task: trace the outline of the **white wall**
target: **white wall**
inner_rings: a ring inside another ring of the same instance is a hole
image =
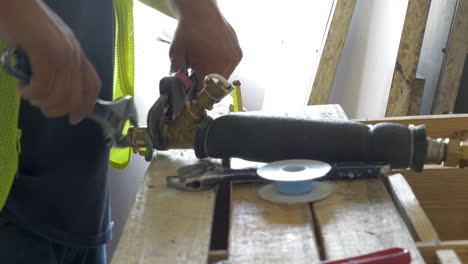
[[[328,103],[336,103],[341,105],[350,118],[375,118],[384,117],[396,60],[397,53],[407,7],[408,0],[377,1],[373,0],[358,0],[344,47],[330,95]]]
[[[315,74],[318,56],[327,23],[334,0],[311,1],[307,0],[292,0],[288,1],[280,0],[218,0],[220,8],[227,19],[235,29],[245,56],[230,80],[239,79],[242,83],[243,102],[248,110],[273,109],[305,105]]]
[[[231,77],[231,81],[237,79],[241,80],[244,106],[249,110],[285,108],[306,105],[315,74],[326,26],[335,0],[312,1],[308,0],[258,0],[254,1],[246,0],[217,0],[223,14],[236,30],[244,54],[244,58]],[[137,84],[157,83],[161,75],[168,66],[167,53],[167,44],[155,43],[157,38],[163,36],[170,41],[177,22],[135,1],[137,15],[135,29],[141,33],[136,32],[137,37],[146,34],[145,39],[136,39],[138,56],[138,52],[143,55],[140,59],[143,64],[152,66],[137,68],[137,72],[140,76],[137,80]],[[147,90],[142,92],[145,96],[136,99],[139,106],[149,107],[153,104],[154,92],[146,85],[139,85],[138,91]]]

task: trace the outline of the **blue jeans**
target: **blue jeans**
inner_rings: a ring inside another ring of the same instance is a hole
[[[70,247],[55,243],[38,236],[33,233],[20,228],[8,222],[0,217],[0,263],[9,264],[29,264],[33,263],[42,264],[107,264],[105,245],[94,248],[86,248]]]

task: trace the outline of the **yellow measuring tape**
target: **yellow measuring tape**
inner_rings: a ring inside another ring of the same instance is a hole
[[[233,84],[234,88],[232,92],[233,102],[233,111],[236,112],[242,112],[243,110],[243,105],[242,101],[241,88],[240,86],[241,84],[239,80],[235,80],[232,84]]]

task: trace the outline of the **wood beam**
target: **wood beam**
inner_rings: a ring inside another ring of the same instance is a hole
[[[308,105],[319,105],[327,103],[330,92],[339,62],[350,24],[354,11],[357,0],[334,0],[336,1],[332,19],[328,30],[327,35],[320,59],[312,88],[308,102]]]
[[[400,247],[408,249],[411,254],[413,263],[424,263],[412,237],[394,204],[383,183],[379,178],[369,180],[360,180],[333,182],[334,192],[325,199],[314,203],[313,207],[325,254],[327,260],[341,259],[365,254],[393,247]]]
[[[426,263],[427,264],[438,264],[437,251],[447,249],[454,250],[459,258],[463,263],[468,263],[468,240],[459,240],[457,241],[443,241],[421,242],[417,242],[417,246]]]
[[[441,240],[456,240],[468,238],[468,170],[455,168],[440,168],[438,169],[427,169],[420,173],[409,171],[400,172],[409,184],[429,219],[436,230]]]
[[[437,250],[436,253],[438,259],[438,263],[441,264],[462,264],[455,251],[451,249],[445,249],[443,250]]]
[[[417,125],[424,124],[426,127],[427,135],[431,137],[436,138],[442,137],[442,138],[454,136],[454,133],[458,133],[462,131],[468,131],[468,114],[450,114],[446,115],[419,116],[399,117],[392,117],[380,119],[361,119],[353,120],[367,124],[374,124],[384,122],[390,122],[402,124],[407,125],[412,124]]]
[[[410,107],[410,101],[416,75],[416,72],[423,40],[431,1],[429,0],[409,0],[398,52],[396,64],[393,78],[386,110],[386,116],[402,116],[407,115]]]
[[[387,177],[387,185],[395,203],[413,236],[418,241],[432,241],[439,240],[439,237],[434,227],[427,216],[406,180],[402,174],[395,174]]]

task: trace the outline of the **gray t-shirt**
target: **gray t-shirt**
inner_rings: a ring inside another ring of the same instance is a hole
[[[8,220],[41,236],[66,245],[89,247],[106,243],[111,239],[112,223],[110,216],[108,172],[109,153],[104,144],[99,127],[91,121],[86,120],[73,127],[68,124],[67,118],[46,119],[38,109],[22,100],[20,111],[19,126],[22,130],[21,148],[19,174],[13,186],[5,208],[2,213]],[[114,63],[114,12],[112,0],[82,0],[76,1],[54,0],[45,0],[47,4],[70,26],[79,40],[86,54],[95,67],[102,81],[101,99],[112,100],[113,69]]]

